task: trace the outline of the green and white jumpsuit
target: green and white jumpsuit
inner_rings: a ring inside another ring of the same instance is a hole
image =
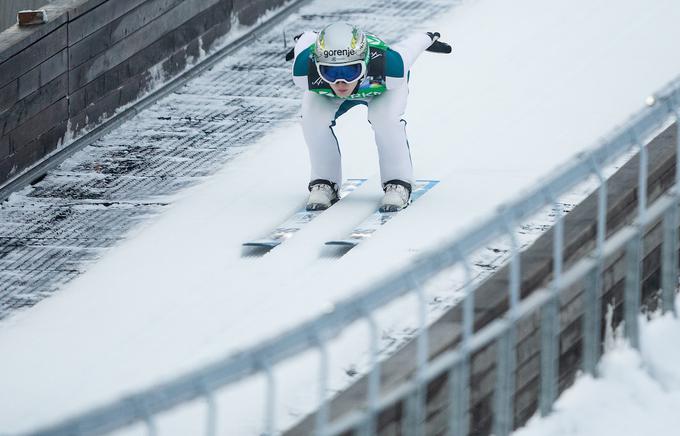
[[[383,184],[392,180],[398,180],[413,184],[414,180],[410,151],[405,129],[406,122],[403,118],[407,103],[409,70],[420,54],[433,43],[427,34],[416,34],[390,47],[377,37],[367,34],[370,53],[366,76],[361,79],[352,94],[346,98],[337,97],[328,84],[319,77],[313,59],[316,33],[308,30],[298,39],[294,52],[293,80],[304,92],[302,107],[302,125],[311,163],[311,180],[324,179],[340,186],[342,181],[341,154],[333,129],[336,119],[354,106],[364,103],[368,108],[368,120],[372,126],[379,155],[381,180]]]

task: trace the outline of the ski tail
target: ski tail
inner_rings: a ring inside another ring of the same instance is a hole
[[[310,222],[324,211],[320,210],[307,211],[304,206],[262,238],[243,243],[242,246],[252,248],[259,249],[258,251],[267,252],[281,244],[292,237]],[[342,185],[339,191],[339,199],[337,203],[363,185],[367,179],[359,178],[355,179],[347,179]]]
[[[393,218],[397,214],[402,211],[388,212],[381,212],[378,209],[353,229],[347,237],[340,239],[327,241],[324,245],[331,246],[336,246],[343,247],[348,250],[358,245],[363,241],[370,238],[377,230]],[[437,180],[417,180],[411,195],[410,205],[421,197],[440,182]]]

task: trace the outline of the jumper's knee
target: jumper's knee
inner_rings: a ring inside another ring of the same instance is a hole
[[[388,118],[382,117],[369,117],[368,119],[370,124],[374,131],[380,131],[396,129],[403,129],[404,123],[400,117],[392,117]]]

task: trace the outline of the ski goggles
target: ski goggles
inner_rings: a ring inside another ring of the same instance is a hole
[[[348,83],[353,82],[364,76],[366,70],[366,66],[364,62],[358,62],[353,64],[343,65],[327,65],[325,64],[317,65],[317,69],[320,76],[323,80],[331,84],[334,84],[341,81]]]

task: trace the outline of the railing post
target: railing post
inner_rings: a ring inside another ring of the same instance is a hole
[[[665,232],[664,239],[664,261],[666,262],[663,267],[663,310],[666,312],[671,311],[676,318],[678,315],[675,303],[676,291],[678,284],[678,252],[679,248],[678,235],[678,221],[680,202],[680,98],[676,98],[672,101],[677,105],[674,109],[676,128],[676,161],[675,188],[673,192],[674,200],[673,206],[667,215],[664,219],[664,228]],[[677,97],[678,92],[674,93]]]
[[[541,390],[539,398],[539,408],[542,416],[546,416],[552,411],[552,407],[557,395],[557,377],[559,370],[559,298],[563,266],[564,231],[562,206],[552,193],[548,192],[548,198],[554,206],[556,217],[553,236],[553,277],[551,285],[552,299],[541,309]]]
[[[366,312],[365,317],[368,323],[370,340],[370,372],[368,376],[367,405],[367,417],[363,427],[362,433],[367,436],[376,435],[378,430],[377,425],[379,414],[379,406],[381,367],[379,360],[379,330],[374,315]]]
[[[582,321],[583,341],[583,355],[582,366],[584,371],[594,377],[597,377],[597,365],[600,356],[601,338],[601,299],[603,280],[604,260],[604,245],[606,236],[607,214],[607,181],[600,164],[592,154],[590,160],[593,170],[599,182],[598,193],[596,244],[596,266],[586,276],[583,308],[584,312]]]
[[[639,349],[639,329],[638,320],[640,309],[641,294],[642,286],[641,282],[642,276],[643,242],[644,232],[644,219],[646,211],[647,167],[647,150],[643,143],[638,142],[639,154],[638,206],[638,215],[636,224],[637,228],[637,232],[634,238],[629,241],[626,248],[626,259],[627,269],[624,302],[624,319],[626,335],[634,348]]]
[[[469,431],[470,371],[470,342],[474,329],[474,290],[472,280],[472,269],[465,253],[459,249],[457,254],[464,270],[463,331],[462,343],[459,348],[463,356],[451,369],[448,374],[449,382],[449,432],[449,436],[467,436]]]
[[[520,300],[521,272],[519,244],[515,232],[515,226],[509,211],[504,211],[505,226],[511,241],[510,281],[509,292],[509,310],[506,318],[508,323],[506,330],[496,342],[497,352],[496,379],[494,419],[493,427],[495,436],[507,436],[512,432],[514,416],[513,402],[515,386],[516,354],[515,350],[516,334],[517,308]]]
[[[265,373],[267,386],[266,387],[266,395],[267,397],[265,411],[265,436],[274,436],[276,431],[276,380],[271,365],[264,362],[263,367]]]
[[[626,337],[628,338],[632,347],[639,350],[639,329],[638,320],[640,309],[640,274],[639,261],[641,241],[639,233],[629,241],[626,246],[626,274],[624,304],[624,320]]]
[[[144,403],[144,399],[134,399],[134,406],[139,412],[139,416],[142,416],[146,427],[148,436],[157,436],[158,432],[156,424],[153,415],[149,411],[147,407]]]
[[[674,203],[664,214],[663,222],[664,236],[662,246],[662,308],[664,313],[672,313],[677,316],[675,308],[675,298],[678,279],[678,207],[677,198],[675,198]],[[676,191],[678,187],[676,184]]]
[[[206,427],[205,432],[206,436],[216,436],[217,432],[217,406],[214,394],[210,389],[209,390],[203,380],[198,380],[199,388],[203,393],[204,398],[206,402],[207,409],[206,414]]]
[[[317,436],[325,436],[329,415],[327,394],[328,392],[329,366],[329,361],[327,345],[325,339],[321,336],[322,332],[316,331],[313,339],[316,343],[319,353],[318,395],[319,407],[315,416],[315,429],[314,434]]]
[[[429,352],[429,346],[427,326],[427,298],[425,292],[424,287],[420,285],[416,279],[412,277],[411,282],[417,293],[418,301],[418,323],[419,321],[418,335],[416,339],[417,353],[417,365],[415,377],[415,388],[411,398],[406,402],[407,412],[407,417],[406,421],[408,429],[407,434],[417,436],[423,436],[425,427],[427,392],[427,386],[426,373],[428,364]]]
[[[496,383],[494,395],[494,407],[493,434],[496,436],[507,436],[512,432],[513,424],[513,401],[512,401],[514,390],[514,370],[515,364],[513,344],[514,336],[514,327],[509,321],[505,332],[500,336],[496,342],[497,351],[496,374]]]

